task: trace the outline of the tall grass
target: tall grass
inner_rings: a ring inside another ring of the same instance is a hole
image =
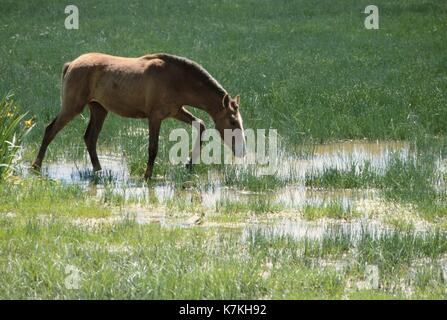
[[[1,99],[0,104],[0,182],[13,168],[13,161],[20,147],[23,137],[32,129],[32,120],[25,121],[25,124],[21,122],[25,119],[26,114],[20,113],[16,105],[12,99],[12,95],[7,95]]]
[[[361,164],[357,164],[353,163],[348,169],[338,169],[330,167],[326,168],[321,171],[317,171],[306,173],[305,182],[306,186],[318,188],[374,188],[381,189],[388,199],[406,202],[421,203],[433,203],[437,201],[445,201],[446,197],[444,196],[445,184],[445,178],[443,174],[439,169],[437,162],[445,158],[445,154],[447,149],[447,140],[443,138],[432,137],[423,135],[419,137],[415,137],[411,145],[410,152],[407,158],[403,158],[398,154],[391,155],[385,166],[377,169],[372,168],[368,162]]]

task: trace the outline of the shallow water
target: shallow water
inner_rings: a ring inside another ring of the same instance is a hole
[[[348,238],[350,242],[354,243],[361,239],[362,235],[367,234],[373,239],[377,239],[391,230],[377,221],[364,219],[347,222],[336,222],[329,220],[317,221],[295,220],[286,219],[269,224],[263,223],[250,225],[244,228],[243,237],[246,241],[250,241],[254,237],[260,235],[267,238],[286,237],[290,237],[296,240],[302,240],[306,239],[316,241],[322,241],[324,237],[329,237],[334,238],[337,236],[344,236]]]
[[[188,204],[200,205],[213,210],[222,202],[239,203],[267,202],[272,205],[279,205],[285,209],[299,209],[307,205],[324,206],[336,203],[344,208],[356,207],[365,203],[372,203],[374,207],[381,198],[379,190],[341,189],[332,190],[309,188],[305,186],[306,174],[331,168],[342,170],[351,169],[353,165],[360,169],[367,162],[372,170],[380,174],[386,169],[391,159],[397,155],[403,162],[413,155],[407,142],[384,142],[350,141],[312,146],[312,152],[308,155],[298,157],[282,154],[277,175],[286,178],[291,175],[295,178],[286,186],[263,192],[254,192],[223,185],[221,173],[211,169],[198,184],[184,185],[180,187],[163,178],[148,185],[139,178],[130,175],[126,159],[114,154],[103,154],[99,157],[104,171],[98,177],[92,174],[90,161],[86,154],[82,160],[70,161],[62,159],[58,161],[46,163],[42,169],[42,175],[70,184],[74,183],[85,187],[91,195],[101,197],[110,192],[143,204],[142,209],[131,212],[130,217],[140,224],[157,223],[166,228],[196,226],[201,217],[195,216],[183,219],[168,216],[163,212],[145,212],[144,203],[149,200],[164,204],[175,202],[182,204],[187,208]],[[297,240],[306,239],[320,241],[326,237],[335,238],[341,236],[354,243],[367,233],[374,240],[390,231],[387,226],[365,217],[348,221],[338,221],[327,219],[321,219],[314,221],[281,218],[270,221],[260,221],[249,219],[240,225],[244,241],[252,241],[255,236],[274,237],[290,237]],[[439,168],[443,167],[444,162],[439,162]]]
[[[93,175],[90,161],[85,156],[84,159],[76,161],[68,161],[64,159],[46,164],[44,164],[41,171],[44,176],[67,183],[85,184],[89,184],[92,180]],[[130,177],[126,160],[116,155],[110,154],[108,155],[101,155],[99,158],[103,171],[102,176],[107,180],[123,184],[129,181]]]
[[[207,187],[191,188],[177,188],[170,182],[159,180],[149,186],[140,180],[132,178],[129,172],[126,158],[112,154],[103,154],[99,156],[103,170],[99,179],[92,173],[90,162],[86,154],[83,159],[68,161],[64,159],[44,164],[42,171],[42,175],[67,183],[75,183],[86,187],[90,194],[101,197],[106,191],[122,195],[127,199],[139,200],[143,201],[151,199],[162,203],[177,199],[185,203],[192,202],[199,203],[206,208],[214,208],[222,200],[236,202],[267,200],[273,205],[277,204],[287,208],[300,208],[306,205],[315,205],[322,206],[335,202],[347,207],[360,200],[376,198],[380,195],[374,190],[328,190],[308,188],[304,186],[304,180],[307,173],[324,170],[328,168],[349,169],[352,165],[361,166],[368,162],[373,170],[380,172],[386,168],[392,156],[396,154],[404,160],[410,156],[409,145],[404,142],[392,142],[349,141],[311,146],[313,150],[310,156],[300,157],[294,157],[281,153],[279,169],[277,173],[277,177],[286,177],[292,175],[295,179],[292,184],[275,190],[259,193],[222,186],[217,172],[208,173],[209,183]]]
[[[378,141],[374,142],[361,140],[355,140],[353,141],[337,142],[317,145],[313,146],[311,154],[308,158],[300,158],[289,156],[282,159],[278,174],[285,177],[292,174],[303,182],[306,174],[313,172],[320,172],[326,169],[331,168],[341,170],[348,170],[354,165],[357,169],[368,163],[373,171],[382,172],[388,165],[392,157],[396,155],[402,160],[406,160],[410,155],[410,147],[407,142],[399,141]]]

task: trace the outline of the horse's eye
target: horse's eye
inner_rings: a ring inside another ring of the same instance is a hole
[[[234,120],[230,120],[230,124],[235,127],[238,125],[237,121]]]

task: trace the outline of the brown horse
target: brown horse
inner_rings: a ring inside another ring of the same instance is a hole
[[[96,150],[97,141],[104,121],[109,111],[124,117],[149,119],[149,154],[145,178],[151,178],[158,147],[159,133],[162,120],[170,117],[191,124],[194,120],[200,123],[199,135],[192,154],[200,156],[201,135],[205,127],[203,121],[197,118],[185,109],[185,105],[196,107],[208,112],[223,139],[224,129],[240,129],[242,137],[238,141],[244,141],[242,120],[239,110],[239,95],[232,99],[219,83],[200,65],[188,59],[163,53],[146,55],[138,58],[119,57],[98,53],[87,53],[64,65],[62,75],[61,100],[61,109],[58,115],[46,128],[43,140],[37,157],[33,164],[36,169],[40,168],[48,146],[59,131],[88,105],[90,110],[90,120],[84,138],[94,171],[101,170]],[[235,145],[232,139],[230,147],[235,154]],[[195,160],[191,158],[191,163]]]

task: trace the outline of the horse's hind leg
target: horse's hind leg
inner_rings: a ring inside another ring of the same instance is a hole
[[[55,137],[58,132],[64,127],[76,116],[80,114],[85,104],[78,102],[79,103],[68,105],[63,103],[61,110],[54,120],[46,127],[42,143],[37,156],[32,166],[32,167],[36,169],[40,169],[41,165],[46,153],[48,146]]]
[[[99,103],[95,102],[89,103],[90,113],[90,120],[86,131],[84,136],[84,140],[86,144],[92,164],[94,171],[100,171],[101,169],[96,149],[97,141],[105,119],[108,113]]]

